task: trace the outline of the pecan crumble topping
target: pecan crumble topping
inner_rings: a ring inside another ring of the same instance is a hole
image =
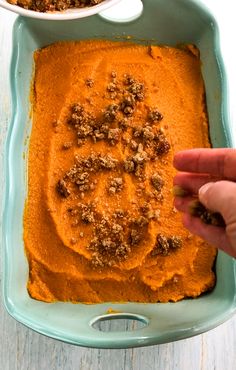
[[[94,210],[94,205],[92,204],[87,205],[83,204],[80,204],[79,207],[81,211],[81,220],[85,223],[93,223],[95,222],[94,213],[93,208]]]
[[[66,182],[62,179],[60,180],[59,180],[56,186],[56,188],[58,192],[62,197],[66,198],[70,195],[70,191],[67,186]]]
[[[190,206],[190,212],[192,216],[199,217],[202,221],[203,223],[208,224],[215,226],[224,227],[226,226],[223,217],[219,213],[208,210],[202,203],[197,200],[193,202],[192,202]]]
[[[71,142],[66,142],[64,143],[62,148],[65,150],[70,149],[73,145],[73,143]]]
[[[123,179],[121,178],[113,178],[110,183],[109,189],[108,190],[110,194],[114,194],[121,191],[123,187]]]
[[[56,186],[57,190],[60,195],[64,197],[68,197],[71,193],[68,188],[68,184],[71,183],[75,185],[79,192],[83,193],[89,191],[94,190],[96,185],[97,180],[91,181],[91,175],[103,171],[110,171],[115,169],[117,165],[118,161],[114,158],[108,154],[103,156],[99,153],[97,154],[93,153],[86,158],[75,157],[75,163],[65,174],[62,179],[59,180]]]
[[[156,243],[155,247],[152,252],[151,255],[154,256],[158,255],[167,256],[169,255],[171,250],[174,250],[182,247],[182,240],[180,237],[176,236],[167,237],[161,234],[158,234],[156,239]]]
[[[152,123],[161,121],[163,118],[162,114],[159,112],[157,108],[154,108],[152,111],[151,109],[148,115],[148,121]]]
[[[131,249],[127,242],[125,240],[125,232],[123,226],[105,218],[102,218],[100,222],[96,224],[94,231],[94,237],[91,242],[88,248],[92,253],[92,258],[91,262],[94,267],[100,267],[111,266],[118,262],[122,261],[127,259]]]
[[[94,86],[94,80],[90,78],[88,78],[85,82],[86,86],[90,87],[90,88]]]
[[[168,153],[170,149],[170,145],[167,139],[164,134],[160,132],[156,138],[156,153],[159,155],[167,154]]]
[[[129,75],[124,75],[124,81],[119,81],[116,71],[111,71],[111,79],[106,88],[110,99],[115,101],[105,107],[98,116],[79,103],[72,105],[67,124],[74,129],[77,139],[78,146],[82,146],[88,138],[95,143],[102,140],[112,146],[120,143],[127,154],[124,159],[118,160],[111,155],[92,152],[86,157],[75,155],[74,164],[57,183],[56,187],[59,194],[65,198],[69,197],[73,199],[78,196],[83,200],[86,194],[95,190],[99,173],[110,171],[113,175],[106,180],[108,194],[112,196],[121,193],[125,186],[122,171],[131,176],[134,175],[139,184],[136,189],[137,197],[142,197],[146,190],[143,182],[147,179],[153,189],[146,196],[147,202],[143,203],[135,217],[131,217],[130,213],[118,208],[112,215],[106,216],[97,211],[96,202],[80,203],[73,207],[68,208],[68,214],[72,218],[71,225],[76,231],[81,223],[91,225],[93,232],[93,237],[87,248],[91,253],[91,262],[94,267],[100,268],[112,266],[127,259],[133,247],[137,247],[144,238],[150,223],[158,220],[160,216],[160,210],[153,207],[152,200],[163,201],[162,189],[164,185],[164,181],[158,173],[153,173],[148,179],[145,173],[147,162],[156,160],[169,152],[171,146],[159,124],[163,117],[157,108],[147,108],[147,117],[143,127],[134,123],[137,107],[145,100],[145,85]],[[152,255],[160,254],[167,255],[173,250],[181,246],[181,240],[175,236],[166,237],[159,234]],[[89,78],[85,82],[90,89],[94,86],[95,81]],[[70,149],[74,142],[65,142],[62,149]],[[77,237],[81,238],[81,232]]]
[[[129,119],[131,119],[135,112],[138,103],[144,100],[144,84],[137,81],[130,76],[126,76],[124,82],[123,91],[120,95],[120,101],[116,103],[113,103],[107,106],[99,117],[94,116],[91,111],[87,111],[84,106],[79,103],[74,104],[71,108],[71,114],[67,122],[75,129],[78,140],[78,145],[81,146],[89,138],[95,142],[99,140],[107,140],[111,145],[115,145],[120,139],[121,130],[127,129]],[[117,96],[117,94],[120,90],[116,77],[112,77],[112,81],[107,85],[107,90],[110,94],[110,97],[113,101]],[[92,87],[94,84],[94,80],[88,79],[86,81],[87,86]],[[116,76],[116,72],[112,72],[111,76]]]
[[[37,0],[33,1],[23,0],[7,0],[12,4],[17,5],[26,9],[33,10],[39,12],[44,12],[63,11],[70,8],[79,8],[90,7],[98,4],[102,2],[104,0],[75,0],[77,1],[71,0]]]
[[[159,175],[155,173],[151,177],[151,183],[155,189],[156,189],[159,193],[164,185],[164,182],[160,175]]]

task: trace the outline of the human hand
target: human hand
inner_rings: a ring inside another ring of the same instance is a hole
[[[174,156],[174,165],[177,170],[181,171],[174,177],[174,184],[183,189],[184,197],[175,197],[174,204],[177,210],[183,212],[183,225],[192,233],[198,235],[214,246],[224,251],[234,257],[236,257],[236,149],[193,149],[179,152]],[[226,224],[225,228],[204,224],[198,217],[193,217],[190,213],[192,203],[197,196],[201,202],[207,209],[221,214]]]

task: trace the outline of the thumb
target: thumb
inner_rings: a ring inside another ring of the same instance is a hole
[[[202,186],[199,190],[199,199],[205,207],[212,211],[220,213],[223,217],[227,225],[231,224],[236,223],[236,183],[229,181],[219,181],[215,182],[210,182]]]

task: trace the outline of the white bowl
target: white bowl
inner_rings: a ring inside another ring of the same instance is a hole
[[[5,0],[0,0],[0,6],[6,9],[14,12],[23,16],[37,19],[50,20],[70,20],[74,19],[87,17],[101,12],[118,3],[121,0],[103,0],[100,4],[93,6],[82,8],[77,8],[69,9],[64,11],[46,12],[37,12],[32,10],[28,10],[21,7],[17,5],[13,5],[9,3]]]

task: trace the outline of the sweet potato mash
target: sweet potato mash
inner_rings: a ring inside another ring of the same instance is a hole
[[[181,48],[136,45],[128,42],[88,41],[62,42],[44,48],[35,52],[35,72],[33,97],[33,122],[29,153],[28,182],[28,196],[24,218],[24,242],[29,265],[28,291],[32,298],[48,302],[65,301],[93,303],[109,301],[160,302],[177,301],[186,297],[196,297],[214,286],[215,276],[212,270],[216,250],[183,228],[180,214],[173,208],[172,183],[175,172],[172,163],[174,153],[182,149],[198,147],[209,147],[208,126],[204,94],[204,85],[201,73],[198,50],[192,45]]]

